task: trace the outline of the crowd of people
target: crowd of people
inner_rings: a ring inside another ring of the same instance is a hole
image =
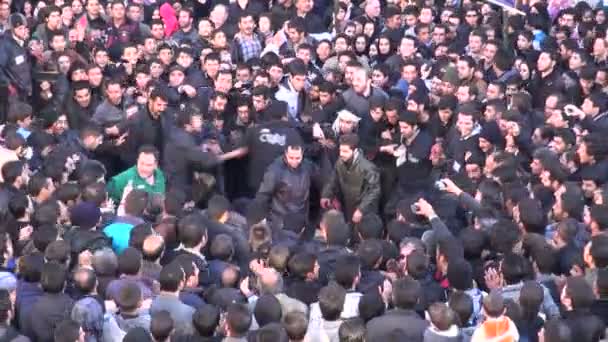
[[[131,0],[0,0],[0,342],[222,341],[283,342],[464,342],[499,341],[596,342],[608,338],[608,12],[601,1],[522,0],[515,10],[472,0],[275,0]]]

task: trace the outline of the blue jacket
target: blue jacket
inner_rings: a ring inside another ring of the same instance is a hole
[[[130,233],[134,226],[138,224],[143,223],[143,221],[137,218],[129,217],[117,217],[116,220],[104,228],[103,231],[105,235],[112,239],[112,248],[116,254],[121,254],[128,246],[129,248]]]

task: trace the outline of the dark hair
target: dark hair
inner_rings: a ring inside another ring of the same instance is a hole
[[[55,262],[62,265],[67,265],[70,258],[70,252],[71,254],[70,245],[64,240],[57,240],[51,242],[47,247],[44,252],[44,256],[47,262]]]
[[[41,277],[41,272],[44,265],[44,258],[39,254],[32,254],[28,255],[25,255],[19,258],[19,274],[22,279],[26,282],[32,283],[36,283],[40,281]]]
[[[346,291],[341,287],[335,284],[331,284],[324,287],[320,290],[318,297],[319,301],[319,307],[322,314],[324,320],[329,321],[335,321],[339,319],[343,309],[346,293]]]
[[[288,264],[288,269],[291,275],[301,280],[305,279],[307,274],[314,271],[315,263],[317,259],[315,255],[311,253],[304,252],[300,252],[295,254],[289,259]]]
[[[57,324],[55,328],[53,333],[55,342],[71,342],[79,340],[81,326],[77,322],[71,319],[65,319]]]
[[[185,274],[181,266],[177,263],[170,263],[162,268],[160,273],[159,280],[161,291],[175,292],[179,290],[181,284],[185,279]]]
[[[544,327],[544,335],[545,341],[558,342],[572,342],[572,335],[571,330],[568,324],[564,320],[558,319],[552,319],[545,322]]]
[[[360,274],[360,261],[358,257],[354,255],[350,254],[340,255],[336,260],[334,275],[334,280],[341,286],[348,290],[349,290],[353,287],[355,280]]]
[[[374,318],[382,316],[384,313],[386,308],[383,299],[377,291],[373,291],[364,294],[360,299],[358,305],[359,313],[359,317],[366,322],[368,322]]]
[[[464,291],[469,290],[473,285],[473,270],[469,262],[464,259],[459,259],[450,261],[447,273],[447,277],[449,281],[450,286],[457,290]]]
[[[180,241],[185,247],[190,248],[197,246],[206,236],[207,232],[206,228],[201,222],[200,218],[195,214],[191,214],[181,219],[178,224],[178,236],[180,237]]]
[[[223,215],[231,209],[230,201],[225,197],[217,194],[212,196],[209,200],[207,204],[207,215],[211,218],[215,220],[220,219],[222,215]]]
[[[40,283],[42,288],[45,292],[54,294],[62,292],[64,288],[66,280],[66,272],[64,267],[54,262],[48,262],[42,267],[41,278]]]
[[[151,315],[150,332],[154,338],[155,341],[162,341],[166,340],[170,336],[174,329],[174,322],[169,312],[165,310],[160,310],[162,311],[155,312]]]
[[[1,171],[3,180],[5,184],[13,184],[16,180],[16,179],[22,175],[24,167],[24,163],[18,160],[12,161],[7,162],[2,166]]]
[[[370,270],[374,268],[383,255],[382,250],[383,246],[380,240],[374,239],[369,239],[361,242],[358,247],[356,253],[360,259],[362,264],[365,268]]]
[[[501,272],[506,283],[506,284],[510,285],[518,283],[523,280],[527,276],[526,271],[529,269],[526,264],[527,260],[523,257],[519,255],[512,253],[508,253],[504,255],[501,265]]]
[[[212,241],[209,251],[212,258],[217,259],[224,261],[229,261],[233,257],[235,249],[234,244],[232,239],[229,235],[225,234],[218,234]]]
[[[455,312],[458,318],[458,323],[459,327],[463,327],[467,326],[470,319],[473,313],[474,307],[472,298],[467,293],[458,291],[451,293],[448,302],[449,307]]]
[[[260,327],[262,327],[270,323],[280,323],[282,315],[281,305],[277,298],[273,295],[269,294],[265,294],[258,298],[254,310],[254,316]]]
[[[566,294],[569,299],[570,297],[572,308],[574,309],[578,309],[582,310],[589,309],[595,300],[595,296],[592,289],[590,284],[582,277],[569,277],[566,281]]]
[[[421,287],[418,281],[408,276],[406,276],[400,279],[399,279],[393,283],[393,303],[397,308],[406,310],[414,308],[418,302],[420,298],[421,294]]]
[[[338,335],[341,342],[364,342],[366,333],[366,326],[364,321],[359,318],[353,318],[345,321],[341,324],[338,331]]]
[[[339,145],[342,145],[349,146],[349,148],[353,150],[357,148],[359,144],[359,139],[357,135],[355,134],[345,134],[340,137],[339,141]]]
[[[137,275],[140,271],[142,260],[142,255],[140,251],[132,247],[127,247],[118,257],[118,265],[119,273],[129,275]]]
[[[252,321],[251,312],[250,314],[249,310],[246,305],[238,303],[233,303],[228,306],[226,313],[226,323],[227,325],[233,333],[239,336],[244,336],[250,328]]]
[[[602,235],[598,235],[591,238],[590,254],[597,268],[603,268],[608,267],[608,236]]]
[[[133,189],[132,191],[128,193],[125,200],[125,204],[124,209],[127,214],[138,217],[141,217],[144,213],[148,205],[148,200],[149,196],[148,192],[141,190],[137,189]]]
[[[56,240],[59,234],[57,228],[52,224],[45,224],[43,225],[38,225],[32,234],[32,238],[34,246],[39,251],[45,251],[48,245],[52,242]]]
[[[301,340],[305,337],[308,325],[308,319],[304,313],[297,311],[292,311],[283,316],[282,324],[286,331],[290,340]]]
[[[214,335],[217,327],[220,321],[220,310],[215,306],[211,304],[207,304],[197,309],[193,315],[193,323],[194,327],[199,335],[203,337],[210,337]]]
[[[541,305],[543,301],[544,295],[543,289],[541,285],[535,281],[525,281],[520,291],[519,302],[520,307],[522,311],[522,315],[524,320],[529,321],[533,321],[538,315]]]
[[[134,311],[139,307],[142,300],[142,292],[138,284],[133,282],[125,282],[123,286],[119,290],[118,295],[114,299],[118,307],[123,311]]]

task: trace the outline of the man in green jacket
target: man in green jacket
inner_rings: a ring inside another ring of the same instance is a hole
[[[138,152],[137,164],[112,178],[109,182],[107,186],[109,197],[118,205],[123,197],[123,193],[130,183],[131,189],[139,189],[150,193],[165,194],[165,177],[163,173],[158,167],[158,158],[159,154],[157,149],[150,145],[143,145]]]

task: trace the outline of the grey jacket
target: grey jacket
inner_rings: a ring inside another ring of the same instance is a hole
[[[541,305],[541,310],[547,317],[547,319],[556,318],[560,317],[560,312],[559,308],[554,301],[549,291],[545,286],[541,284],[543,289],[544,295],[543,301]],[[511,299],[517,302],[520,294],[520,292],[523,286],[522,282],[515,284],[506,286],[501,289],[502,295],[504,299]]]
[[[121,341],[129,330],[138,327],[144,328],[148,332],[150,328],[151,317],[148,312],[144,311],[137,316],[132,318],[126,318],[119,314],[106,313],[104,317],[103,332],[103,337],[102,341],[106,342]]]

